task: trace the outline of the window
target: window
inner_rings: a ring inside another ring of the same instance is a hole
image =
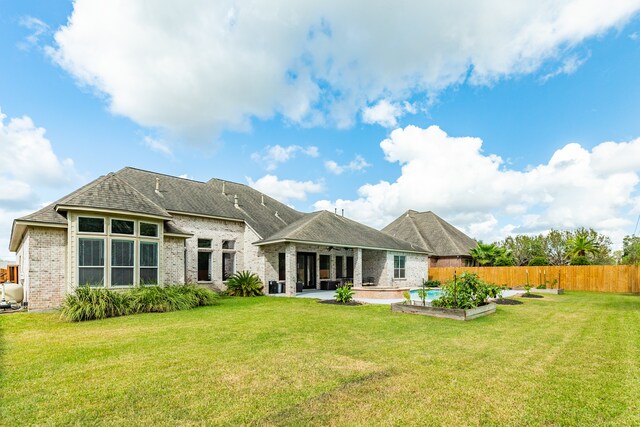
[[[336,256],[336,278],[342,278],[343,276],[343,263],[344,257],[340,256]]]
[[[286,280],[286,254],[284,253],[279,253],[278,256],[278,280],[282,281]]]
[[[115,234],[132,235],[134,234],[134,221],[122,220],[113,219],[111,222],[111,232]]]
[[[354,258],[351,256],[347,256],[346,263],[346,278],[353,280],[354,264]]]
[[[96,233],[104,233],[104,218],[78,217],[78,228],[79,232]]]
[[[92,286],[104,286],[104,239],[100,239],[80,238],[78,248],[78,264],[79,268],[78,277],[78,284]]]
[[[134,240],[111,240],[111,286],[132,286],[134,283]]]
[[[222,257],[222,274],[223,280],[226,280],[235,273],[235,240],[222,240],[222,248],[223,252]]]
[[[328,255],[320,255],[319,264],[320,262],[320,279],[329,279],[330,277],[330,256]]]
[[[140,222],[139,226],[140,230],[140,234],[141,236],[150,237],[158,237],[158,225],[156,224],[152,224],[148,223]]]
[[[212,247],[212,243],[211,239],[198,239],[198,248],[210,248]]]
[[[405,277],[405,267],[406,257],[402,255],[394,255],[394,278],[398,279],[404,279]]]
[[[140,284],[145,285],[158,284],[158,242],[140,242]]]
[[[198,254],[198,281],[205,281],[209,282],[212,281],[211,272],[211,268],[212,252],[207,252],[199,251]]]

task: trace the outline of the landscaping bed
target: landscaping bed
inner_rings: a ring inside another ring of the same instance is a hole
[[[496,305],[491,303],[468,309],[443,308],[439,307],[425,306],[414,304],[395,303],[391,305],[391,312],[397,312],[424,315],[433,317],[446,318],[465,321],[492,314],[496,312]]]

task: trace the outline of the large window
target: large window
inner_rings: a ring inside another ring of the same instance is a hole
[[[330,277],[330,256],[328,255],[320,255],[319,263],[320,265],[320,279],[329,279]]]
[[[78,232],[95,233],[104,233],[104,218],[82,217],[78,217]]]
[[[279,253],[278,256],[278,280],[282,281],[286,280],[286,254],[284,253]]]
[[[104,255],[104,239],[80,238],[78,246],[78,267],[79,265],[78,282],[79,285],[100,286],[104,286],[104,268],[105,264]]]
[[[402,255],[394,255],[394,278],[397,279],[404,279],[405,277],[405,269],[406,257]]]
[[[234,274],[235,274],[235,241],[231,240],[223,240],[222,243],[222,274],[223,280],[226,280]]]
[[[347,256],[346,259],[346,278],[353,280],[354,266],[354,258],[351,256]]]
[[[130,286],[134,284],[134,270],[135,266],[134,245],[134,240],[111,240],[111,286]]]
[[[342,256],[336,256],[336,278],[342,278],[344,273],[343,274],[343,269],[344,257]]]
[[[201,282],[212,282],[212,239],[198,239],[197,243],[198,247],[198,256],[197,260],[198,268],[198,273],[197,280]]]
[[[140,284],[145,285],[158,284],[158,257],[159,259],[158,250],[158,242],[140,242]]]
[[[150,237],[158,237],[158,225],[156,224],[152,224],[148,223],[140,222],[139,226],[140,228],[140,234],[141,236]]]

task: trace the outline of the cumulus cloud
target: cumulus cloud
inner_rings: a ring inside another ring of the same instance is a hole
[[[325,162],[325,168],[330,172],[334,174],[339,175],[346,171],[359,171],[371,166],[361,155],[356,155],[354,159],[350,162],[348,164],[340,165],[335,161],[331,160]]]
[[[307,200],[307,194],[324,192],[324,185],[322,181],[299,181],[284,179],[280,180],[277,176],[268,174],[255,181],[248,177],[246,178],[249,185],[257,190],[269,195],[283,203],[287,203],[293,200],[302,201]]]
[[[149,136],[145,136],[143,139],[143,144],[147,147],[153,151],[160,153],[168,157],[173,157],[173,153],[168,143],[164,141],[153,138]]]
[[[396,103],[392,103],[387,100],[381,100],[373,106],[364,108],[362,115],[363,122],[370,124],[377,124],[384,127],[393,127],[397,126],[399,118],[408,112],[413,114],[416,111],[414,106],[406,102],[402,105]]]
[[[482,152],[482,139],[471,137],[451,137],[435,125],[425,129],[413,126],[396,129],[380,145],[387,161],[400,165],[399,177],[393,182],[383,181],[362,186],[358,191],[358,198],[351,200],[320,200],[314,206],[319,209],[344,208],[350,216],[376,227],[383,227],[407,209],[431,210],[453,222],[474,237],[489,241],[498,239],[509,233],[540,232],[550,228],[593,227],[618,239],[631,232],[629,214],[637,203],[640,178],[640,138],[627,142],[603,142],[590,151],[575,143],[570,143],[555,152],[547,163],[521,170],[509,169],[501,157]]]
[[[31,118],[25,116],[18,118],[12,118],[6,123],[7,116],[0,111],[0,151],[5,159],[0,170],[0,229],[5,231],[0,234],[0,258],[10,257],[8,250],[8,235],[13,220],[32,212],[41,207],[38,202],[39,196],[34,190],[34,186],[41,189],[56,188],[72,183],[78,176],[71,159],[60,160],[54,152],[50,142],[45,136],[45,129],[35,126]]]
[[[278,145],[265,147],[261,152],[252,152],[251,159],[263,165],[267,171],[274,171],[280,163],[284,163],[295,157],[296,153],[300,152],[310,157],[319,157],[319,149],[315,146],[310,146],[304,147],[297,145],[284,146]]]
[[[67,24],[56,31],[54,45],[47,50],[53,59],[81,83],[105,94],[112,112],[128,117],[142,125],[194,135],[211,135],[223,129],[249,129],[252,119],[270,119],[276,115],[295,124],[350,126],[363,111],[368,120],[393,125],[393,112],[385,114],[377,100],[406,100],[423,94],[428,97],[452,84],[491,84],[500,79],[535,72],[544,64],[563,63],[585,39],[624,25],[640,8],[640,0],[612,2],[605,7],[598,0],[573,0],[506,3],[502,0],[442,2],[434,0],[393,3],[377,0],[305,2],[286,0],[243,2],[203,0],[178,3],[174,1],[115,0],[107,2],[76,0]]]

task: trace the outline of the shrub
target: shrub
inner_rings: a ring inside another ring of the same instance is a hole
[[[424,280],[423,278],[423,286],[431,288],[438,287],[442,286],[441,285],[441,282],[438,280]]]
[[[588,257],[582,256],[576,256],[572,258],[570,262],[570,265],[589,265],[591,264],[587,258]]]
[[[71,321],[81,321],[107,318],[130,314],[154,312],[164,312],[188,309],[200,306],[213,305],[217,299],[217,295],[210,290],[193,285],[176,285],[172,286],[149,286],[123,291],[113,291],[105,289],[94,289],[86,287],[79,287],[74,294],[68,294],[63,303],[61,316],[65,319]]]
[[[404,302],[403,300],[403,304],[409,304],[411,300],[411,296],[409,291],[405,291],[403,292],[403,296],[405,300]]]
[[[513,266],[516,264],[515,263],[511,256],[505,254],[496,258],[496,259],[493,264],[495,266]]]
[[[129,314],[130,310],[130,302],[128,295],[104,289],[83,286],[77,288],[74,294],[68,294],[66,295],[61,308],[61,316],[67,320],[76,322],[90,320],[101,319]]]
[[[432,306],[437,307],[467,309],[477,307],[486,303],[488,298],[496,298],[502,289],[497,286],[489,284],[480,279],[477,274],[473,273],[463,272],[458,279],[443,285],[443,295],[432,302]]]
[[[352,289],[352,284],[349,283],[337,288],[335,295],[335,300],[339,303],[348,303],[352,301],[354,293]]]
[[[260,279],[257,275],[247,271],[243,271],[235,274],[228,279],[226,283],[227,285],[227,289],[226,294],[232,296],[250,297],[263,295],[263,289],[264,287]]]
[[[535,256],[529,261],[528,265],[531,266],[548,266],[549,262],[547,258],[543,256]]]

